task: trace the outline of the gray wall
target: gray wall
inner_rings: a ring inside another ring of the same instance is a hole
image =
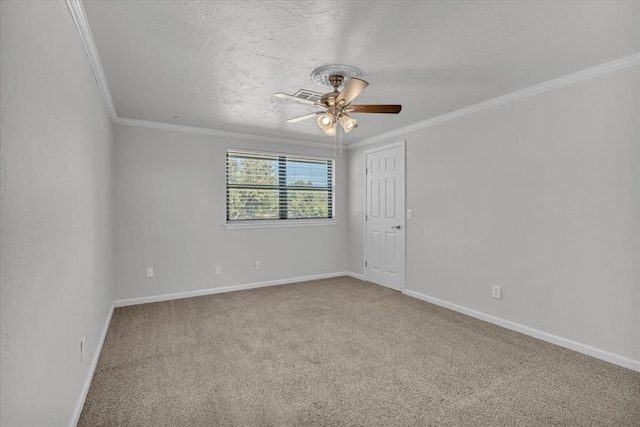
[[[337,157],[337,226],[233,230],[224,229],[224,154],[226,147],[331,156],[332,149],[318,149],[120,126],[114,132],[67,8],[63,2],[4,2],[0,3],[1,177],[1,248],[0,283],[1,356],[0,425],[69,425],[82,392],[113,300],[132,298],[347,271],[362,274],[364,196],[363,148]],[[407,146],[407,208],[414,209],[414,219],[407,221],[405,288],[640,361],[640,310],[640,207],[639,66],[405,135]],[[490,286],[503,285],[503,301],[491,300]],[[85,362],[80,363],[80,338],[86,337]],[[147,265],[156,268],[153,280],[143,277]],[[223,266],[223,275],[213,275],[215,264]],[[255,271],[254,260],[262,260],[263,270]],[[112,188],[116,189],[114,228]]]
[[[80,40],[64,2],[2,2],[0,7],[1,19],[1,138],[0,159],[2,172],[1,201],[1,327],[2,331],[0,424],[8,426],[56,426],[69,425],[90,369],[101,334],[113,302],[112,269],[112,197],[111,172],[113,140],[112,127]],[[87,348],[84,364],[80,362],[80,340],[84,335]]]
[[[406,139],[406,208],[413,209],[414,219],[406,221],[406,289],[640,361],[640,281],[639,172],[640,146],[638,105],[640,70],[637,66],[420,130],[378,144]],[[364,199],[363,148],[349,151],[349,213],[350,271],[363,274],[363,231]],[[503,301],[491,299],[491,285],[503,286]]]
[[[301,227],[232,230],[224,228],[226,199],[226,148],[238,148],[333,157],[333,149],[302,147],[293,145],[256,142],[127,126],[116,126],[115,173],[116,198],[115,209],[116,231],[117,300],[332,273],[345,271],[347,264],[346,192],[345,155],[338,154],[336,161],[336,225]],[[155,278],[147,279],[144,272],[147,266],[154,267]],[[222,265],[222,275],[214,275],[214,265]],[[262,261],[262,271],[255,271],[256,260]]]

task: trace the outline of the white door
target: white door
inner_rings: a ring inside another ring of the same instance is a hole
[[[404,208],[404,143],[365,152],[366,160],[366,203],[365,276],[367,280],[397,290],[402,290]]]

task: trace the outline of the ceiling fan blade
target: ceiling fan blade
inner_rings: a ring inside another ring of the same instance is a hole
[[[336,103],[342,102],[342,105],[347,105],[354,99],[367,87],[369,83],[363,80],[358,78],[352,77],[348,82],[342,91],[336,99]]]
[[[280,92],[276,93],[274,93],[273,96],[276,97],[283,99],[294,101],[300,103],[310,105],[316,105],[316,102],[291,95]]]
[[[315,113],[304,114],[306,115],[299,116],[286,120],[287,123],[292,123],[297,122],[308,119],[314,117],[319,114],[321,114],[321,112],[313,112]]]
[[[351,105],[347,107],[346,111],[350,113],[380,113],[397,114],[402,110],[402,105],[388,105],[381,104],[377,105]]]

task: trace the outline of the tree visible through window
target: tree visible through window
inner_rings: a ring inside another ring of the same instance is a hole
[[[227,156],[227,221],[262,220],[329,219],[333,217],[333,160],[309,158],[280,154],[240,152],[228,149]]]

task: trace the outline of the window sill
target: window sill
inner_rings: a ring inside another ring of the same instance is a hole
[[[334,218],[329,220],[287,220],[265,221],[253,221],[239,222],[241,221],[227,222],[224,225],[225,229],[251,229],[274,228],[304,227],[325,226],[334,226],[338,223]]]

